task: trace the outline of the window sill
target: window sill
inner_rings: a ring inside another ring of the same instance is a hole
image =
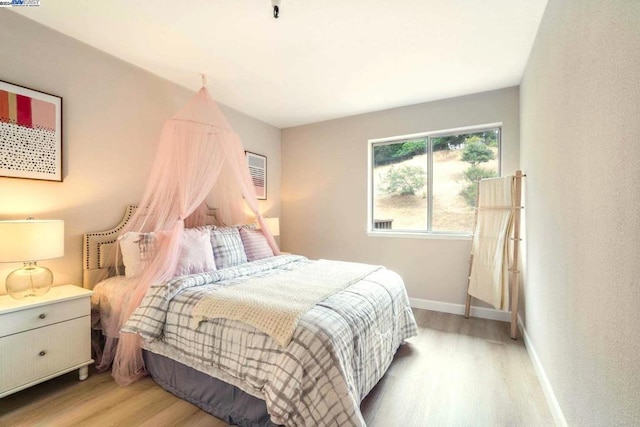
[[[470,241],[472,238],[472,234],[463,234],[441,233],[415,232],[386,231],[367,231],[367,236],[372,237],[402,238],[410,238],[434,240],[451,240]]]

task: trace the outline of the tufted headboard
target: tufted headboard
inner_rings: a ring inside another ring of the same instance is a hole
[[[137,205],[127,205],[124,216],[116,226],[106,231],[88,232],[83,235],[83,288],[92,289],[98,282],[116,274],[115,263],[115,257],[117,245],[117,239],[120,232],[130,219],[137,208]],[[124,269],[120,258],[120,266],[122,273]]]

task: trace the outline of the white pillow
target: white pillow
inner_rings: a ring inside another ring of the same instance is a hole
[[[143,270],[145,262],[153,256],[154,249],[155,233],[145,233],[129,232],[121,236],[119,242],[122,255],[123,263],[125,267],[125,274],[126,278],[132,278],[138,276]]]

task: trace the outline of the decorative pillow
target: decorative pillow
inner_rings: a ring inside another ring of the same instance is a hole
[[[247,262],[247,258],[238,228],[234,227],[225,227],[223,228],[217,228],[211,231],[211,244],[216,266],[219,269],[235,266]]]
[[[210,229],[205,227],[200,228],[193,228],[184,230],[180,244],[179,260],[175,272],[175,276],[180,276],[199,273],[216,270],[216,266],[210,238]]]
[[[125,268],[125,274],[126,278],[132,278],[138,276],[142,271],[144,267],[144,263],[153,256],[155,236],[155,233],[145,233],[129,232],[120,237],[119,243]]]
[[[194,228],[184,230],[180,244],[178,264],[174,275],[178,276],[216,270],[210,239],[210,228]],[[147,233],[127,232],[120,239],[120,246],[125,267],[125,278],[134,278],[141,274],[146,262],[153,257],[156,233]]]
[[[272,250],[268,243],[266,238],[260,230],[257,230],[241,228],[239,231],[247,258],[248,261],[252,261],[268,257],[272,257],[274,255]]]

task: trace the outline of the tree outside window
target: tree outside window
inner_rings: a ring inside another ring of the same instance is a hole
[[[370,230],[445,233],[471,233],[473,227],[476,184],[478,180],[499,175],[500,141],[500,128],[491,128],[462,133],[441,134],[434,136],[427,134],[409,139],[399,138],[388,141],[371,143],[371,193],[368,198],[371,205]]]

